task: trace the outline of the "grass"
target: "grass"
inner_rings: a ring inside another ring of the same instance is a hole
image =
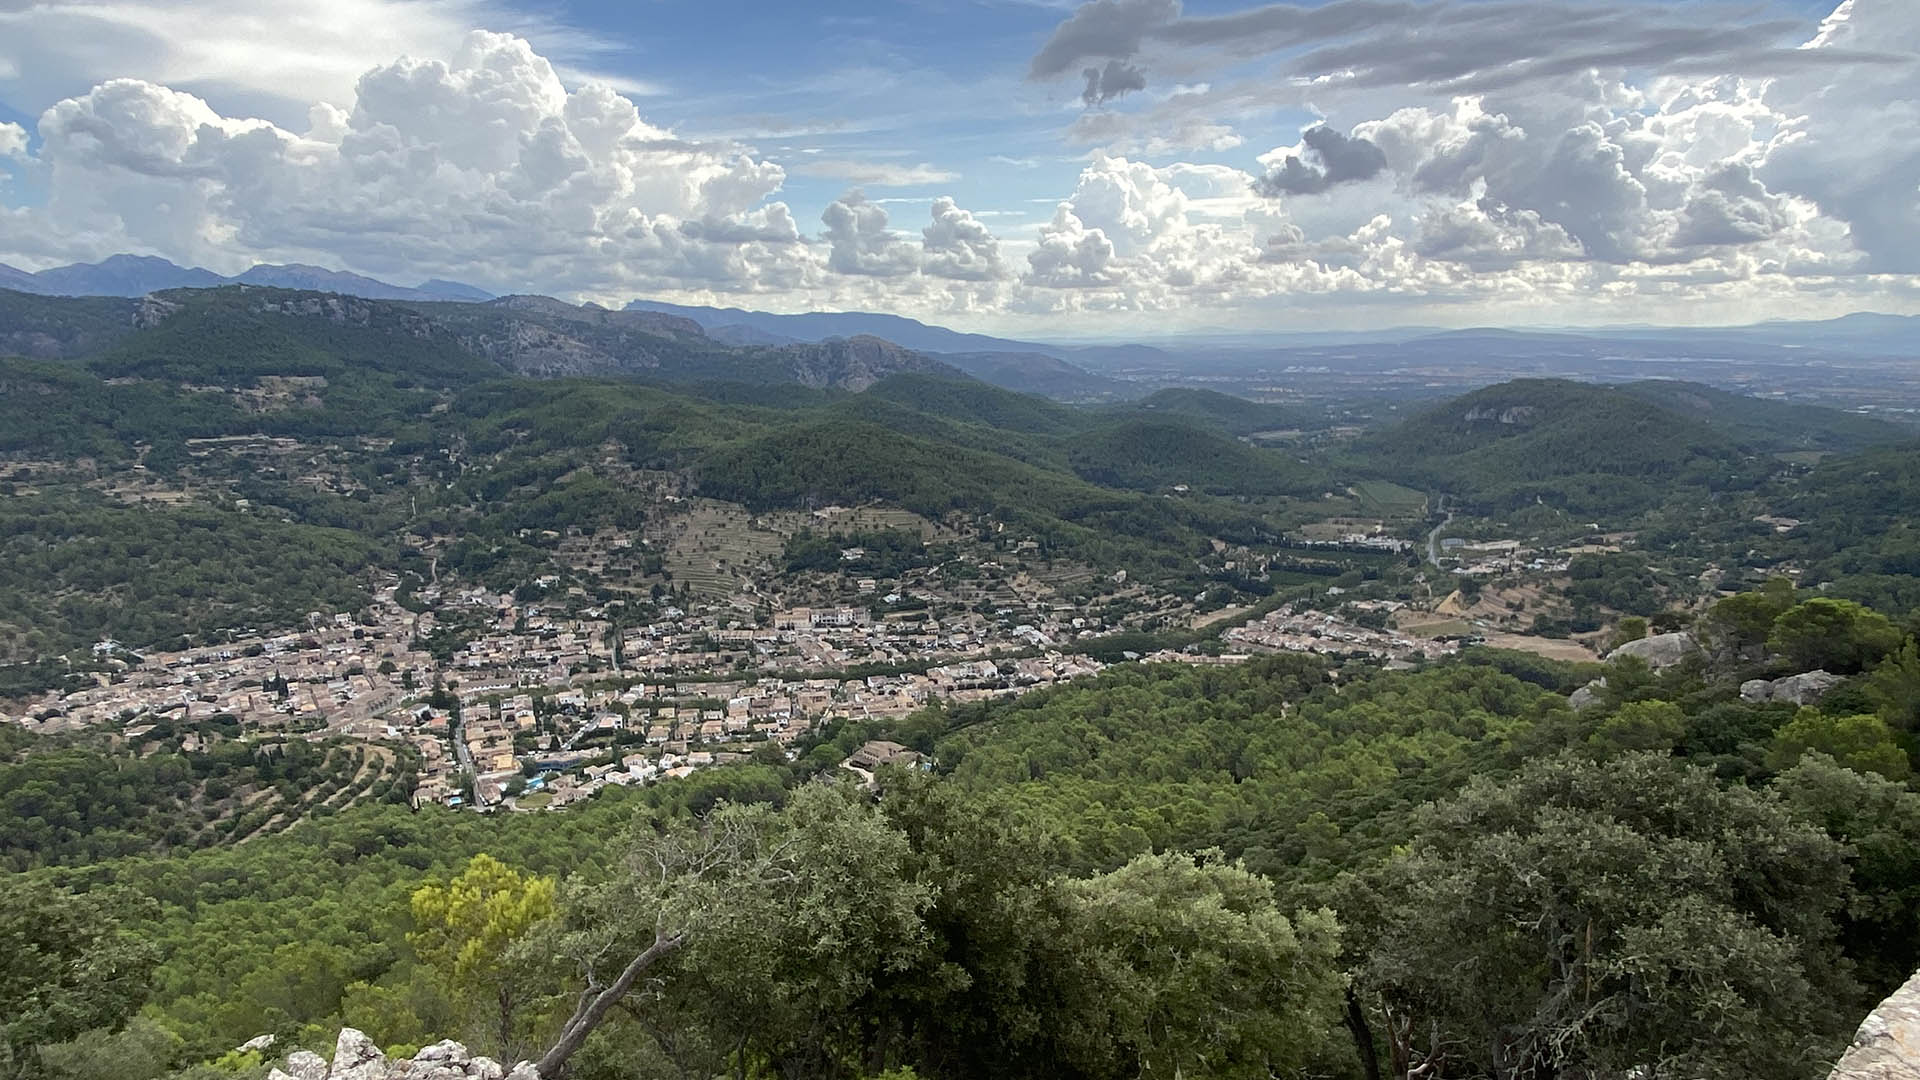
[[[1479,633],[1478,629],[1463,619],[1445,619],[1432,622],[1410,622],[1401,626],[1402,632],[1430,639],[1446,636],[1465,636]]]
[[[1351,489],[1359,505],[1368,512],[1378,514],[1384,517],[1414,517],[1419,515],[1427,502],[1427,496],[1420,491],[1387,481],[1377,480],[1367,480],[1354,483]]]

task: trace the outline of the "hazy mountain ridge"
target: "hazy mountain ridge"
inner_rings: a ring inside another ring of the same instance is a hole
[[[494,295],[464,283],[432,279],[413,287],[396,285],[362,275],[304,264],[258,264],[237,275],[226,276],[198,267],[183,267],[159,257],[117,254],[95,263],[77,263],[31,273],[0,263],[0,287],[47,296],[103,296],[136,297],[159,291],[184,288],[214,288],[232,283],[341,293],[372,299],[400,300],[484,301]]]
[[[1063,358],[1068,350],[1054,346],[957,331],[892,314],[861,312],[817,312],[781,314],[733,308],[715,308],[637,299],[628,303],[627,310],[646,310],[678,315],[695,320],[710,330],[721,327],[742,328],[729,331],[730,336],[745,338],[747,332],[795,341],[820,341],[837,337],[876,336],[922,352],[1028,352]]]
[[[1141,391],[1132,384],[1088,371],[1069,359],[1077,350],[952,330],[889,314],[852,312],[785,314],[673,304],[636,299],[627,305],[627,311],[647,311],[676,315],[698,322],[714,340],[749,346],[818,343],[838,338],[873,337],[936,356],[943,363],[1001,387],[1067,400],[1115,399],[1135,396]]]
[[[716,380],[858,390],[899,371],[967,378],[939,360],[872,337],[773,347],[736,347],[713,341],[691,320],[668,314],[571,305],[548,297],[510,296],[480,303],[387,301],[327,292],[285,290],[256,286],[227,286],[211,290],[169,290],[139,299],[49,297],[0,291],[0,352],[50,360],[86,359],[91,366],[109,365],[115,375],[249,382],[262,375],[321,375],[351,368],[400,370],[415,362],[458,383],[508,372],[540,378],[633,375],[672,381]]]

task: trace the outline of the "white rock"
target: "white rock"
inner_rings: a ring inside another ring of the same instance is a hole
[[[237,1049],[239,1052],[264,1051],[272,1047],[276,1040],[276,1036],[271,1033],[256,1036],[240,1045]]]
[[[457,1062],[466,1062],[470,1056],[466,1047],[461,1043],[451,1040],[444,1040],[422,1048],[413,1059],[418,1062],[437,1062],[442,1061]]]
[[[1598,692],[1606,687],[1608,682],[1603,678],[1598,678],[1577,689],[1569,697],[1569,705],[1577,711],[1590,707],[1598,703]]]
[[[544,1080],[532,1061],[523,1061],[516,1064],[512,1071],[508,1075],[506,1080]]]
[[[1823,697],[1832,689],[1844,681],[1843,677],[1818,669],[1777,680],[1771,684],[1771,694],[1772,700],[1801,705],[1811,704]]]
[[[1870,1014],[1860,1026],[1849,1049],[1832,1072],[1830,1080],[1920,1080],[1920,974],[1917,974]]]
[[[1698,645],[1685,631],[1650,636],[1622,644],[1607,657],[1609,661],[1622,657],[1639,657],[1650,667],[1656,670],[1678,663],[1701,651]]]
[[[1844,678],[1820,669],[1769,681],[1757,679],[1744,682],[1741,686],[1741,698],[1751,703],[1780,702],[1798,705],[1813,704],[1842,682]]]
[[[327,1076],[328,1080],[385,1080],[392,1067],[379,1047],[360,1030],[345,1027],[338,1036],[334,1060]]]
[[[500,1063],[488,1057],[481,1056],[472,1058],[466,1065],[466,1074],[479,1080],[504,1080],[506,1070]]]
[[[284,1068],[296,1080],[327,1080],[329,1067],[325,1059],[311,1051],[300,1049],[292,1052],[287,1056]]]

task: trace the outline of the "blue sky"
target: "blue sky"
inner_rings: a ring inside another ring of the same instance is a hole
[[[1593,0],[1332,0],[1297,3],[1106,0],[1083,4],[937,0],[898,4],[706,2],[522,4],[509,0],[150,0],[46,0],[0,12],[0,263],[32,269],[129,250],[232,271],[255,261],[307,261],[403,281],[436,276],[612,303],[637,295],[783,310],[877,308],[984,330],[1094,332],[1143,328],[1644,321],[1737,322],[1759,315],[1914,309],[1920,302],[1920,11],[1909,1],[1688,3]]]

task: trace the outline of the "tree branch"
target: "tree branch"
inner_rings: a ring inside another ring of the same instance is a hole
[[[579,1050],[593,1030],[597,1028],[607,1014],[628,992],[638,977],[656,961],[681,947],[687,939],[687,934],[683,931],[672,934],[657,933],[653,944],[636,956],[613,982],[597,994],[583,996],[573,1016],[564,1027],[558,1040],[534,1066],[541,1077],[550,1079],[559,1075],[569,1058]]]

